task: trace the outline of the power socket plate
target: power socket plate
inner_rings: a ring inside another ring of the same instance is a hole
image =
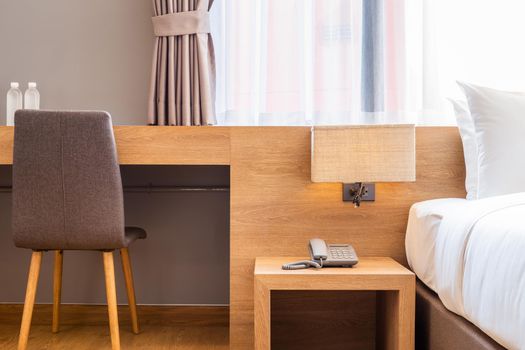
[[[343,184],[343,201],[347,202],[348,201],[352,202],[354,198],[355,197],[351,195],[352,190],[356,190],[360,187],[358,183],[350,183],[348,184]],[[366,192],[363,196],[361,200],[364,201],[375,201],[375,184],[373,183],[364,183],[366,190]]]

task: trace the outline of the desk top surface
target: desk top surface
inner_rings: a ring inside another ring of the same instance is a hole
[[[120,164],[149,165],[230,165],[230,128],[224,127],[193,127],[145,126],[114,126],[114,132]],[[12,164],[14,127],[0,126],[0,165]]]

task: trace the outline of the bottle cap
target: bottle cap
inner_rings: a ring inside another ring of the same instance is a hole
[[[28,87],[31,88],[36,88],[37,85],[36,82],[28,82]]]
[[[17,88],[19,87],[19,83],[17,82],[11,82],[10,85],[11,88]]]

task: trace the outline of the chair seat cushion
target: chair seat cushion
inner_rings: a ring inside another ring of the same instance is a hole
[[[134,241],[138,239],[144,239],[148,236],[145,230],[139,227],[128,226],[126,227],[125,228],[125,236],[127,245],[131,244]]]

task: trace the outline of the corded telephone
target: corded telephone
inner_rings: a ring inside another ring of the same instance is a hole
[[[320,268],[325,267],[351,267],[358,263],[358,258],[354,249],[350,244],[331,244],[327,245],[323,240],[317,238],[315,239],[311,239],[308,246],[311,258],[310,260],[299,261],[283,265],[282,268],[286,270],[304,269],[310,267]]]

